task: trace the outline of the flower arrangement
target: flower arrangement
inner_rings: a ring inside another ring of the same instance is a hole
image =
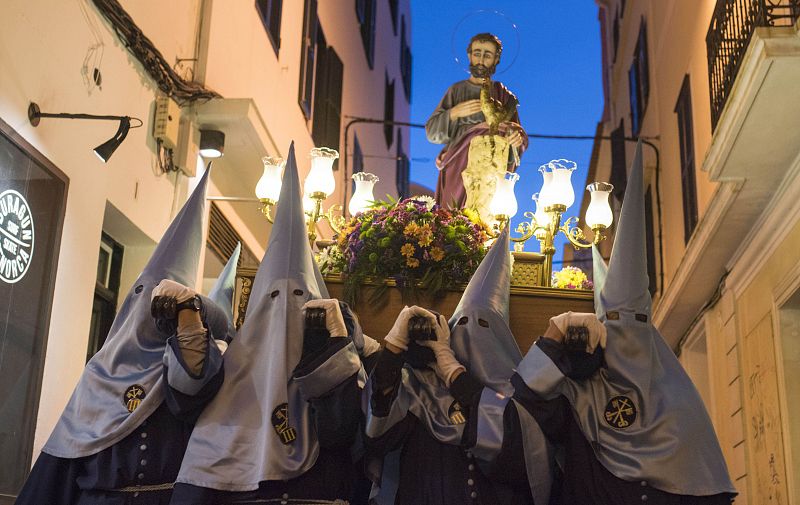
[[[593,283],[589,280],[584,272],[578,267],[567,266],[561,270],[552,274],[552,287],[564,289],[585,290],[589,290],[593,289]]]
[[[489,239],[489,229],[475,216],[471,217],[463,211],[445,209],[439,206],[429,197],[412,197],[404,200],[376,202],[372,208],[353,217],[347,222],[332,248],[337,251],[323,251],[319,262],[324,265],[323,272],[329,272],[337,269],[343,273],[345,281],[345,298],[352,303],[356,300],[361,286],[367,281],[371,281],[378,286],[372,292],[371,303],[380,302],[387,289],[385,281],[391,279],[407,294],[421,287],[433,297],[442,291],[468,282],[486,252],[484,244]]]

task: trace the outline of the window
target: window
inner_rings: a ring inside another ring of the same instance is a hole
[[[682,187],[684,223],[684,240],[688,242],[698,222],[698,208],[695,175],[695,156],[694,151],[691,94],[689,76],[686,75],[683,82],[675,108],[677,116],[679,137]]]
[[[645,197],[645,227],[646,249],[647,270],[648,274],[649,284],[648,288],[652,297],[656,293],[657,287],[655,244],[653,202],[651,187],[648,187]]]
[[[784,449],[795,463],[800,461],[800,400],[800,346],[800,291],[794,291],[785,302],[780,305],[778,310],[779,320],[778,336],[780,344],[780,357],[782,372],[779,377],[783,387],[786,407],[785,415],[788,429],[784,436]],[[789,503],[800,503],[800,483],[795,477],[793,485],[793,489],[789,489],[790,497],[795,499]]]
[[[344,71],[342,62],[332,47],[328,47],[322,28],[317,28],[317,55],[313,103],[313,114],[312,137],[316,146],[325,146],[338,150],[340,143],[341,109],[343,76]],[[338,161],[334,163],[335,170],[338,165]]]
[[[396,177],[396,186],[399,198],[406,198],[410,196],[410,189],[409,172],[410,166],[409,159],[403,148],[403,142],[402,129],[398,129],[397,134],[397,146]]]
[[[406,33],[405,19],[404,16],[401,20],[400,67],[400,72],[405,96],[408,103],[411,101],[411,79],[412,57],[410,48],[407,40]]]
[[[395,84],[393,79],[390,83],[388,73],[385,76],[385,92],[384,115],[384,120],[388,122],[394,122],[394,116]],[[384,126],[384,132],[387,148],[391,147],[393,141],[394,125],[387,122]]]
[[[0,429],[0,503],[11,503],[21,488],[30,469],[45,357],[66,203],[68,180],[63,173],[0,119],[0,225],[3,239],[0,248],[0,340],[0,396],[2,404],[2,418]]]
[[[646,109],[649,96],[649,69],[647,45],[646,26],[643,20],[640,27],[636,48],[632,64],[629,70],[629,86],[631,118],[631,130],[633,136],[638,136],[641,129],[643,117]]]
[[[399,0],[388,0],[389,6],[392,22],[393,31],[396,36],[397,33],[397,20],[398,16]]]
[[[101,349],[106,339],[116,314],[119,292],[123,252],[123,247],[104,232],[101,237],[98,262],[96,284],[91,316],[89,338],[86,357],[87,361],[97,352]]]
[[[611,172],[609,181],[614,187],[612,194],[617,203],[621,205],[627,184],[627,168],[624,123],[621,119],[619,127],[611,132]]]
[[[375,39],[376,0],[356,0],[355,3],[357,17],[360,27],[360,31],[363,45],[369,67],[372,69],[374,65]]]
[[[316,51],[317,33],[318,29],[317,4],[317,0],[305,0],[303,28],[301,47],[300,81],[299,84],[299,103],[306,119],[311,119],[313,85]]]
[[[256,9],[272,44],[274,50],[277,56],[280,48],[280,36],[282,8],[283,0],[256,0]]]

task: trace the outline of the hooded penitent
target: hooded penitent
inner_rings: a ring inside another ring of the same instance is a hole
[[[210,291],[208,297],[218,305],[222,310],[227,320],[228,327],[226,341],[230,343],[235,333],[232,308],[235,288],[236,272],[238,262],[241,250],[241,243],[237,243],[237,245],[219,276],[215,284]]]
[[[477,445],[472,449],[473,454],[484,461],[492,461],[500,451],[504,435],[503,413],[514,392],[509,380],[522,357],[513,335],[508,327],[511,269],[508,228],[506,228],[491,248],[472,277],[449,323],[451,330],[450,344],[458,361],[485,386],[478,405]],[[406,367],[403,372],[404,379],[390,413],[385,419],[368,415],[367,435],[373,437],[381,435],[410,411],[426,426],[433,437],[443,443],[460,444],[464,426],[463,416],[452,416],[454,400],[449,391],[431,370]],[[518,408],[525,447],[526,464],[532,492],[536,503],[548,503],[552,477],[550,449],[543,434],[535,421],[524,408]],[[382,482],[395,481],[395,477],[383,474]]]
[[[652,323],[646,259],[642,151],[639,143],[626,191],[613,250],[607,271],[599,252],[594,250],[595,304],[597,315],[607,328],[606,366],[587,381],[564,381],[558,389],[568,398],[574,409],[576,419],[602,465],[618,478],[628,481],[644,481],[656,488],[675,494],[704,496],[727,492],[735,493],[712,424],[699,394],[675,355]]]
[[[223,386],[196,423],[177,481],[201,487],[232,491],[255,490],[261,481],[286,480],[301,475],[313,466],[317,459],[319,447],[310,416],[308,400],[302,396],[298,382],[292,379],[292,374],[302,355],[304,321],[301,308],[306,301],[328,296],[308,243],[294,149],[292,144],[285,169],[277,213],[266,251],[255,278],[244,323],[225,354],[226,377]]]
[[[63,458],[76,458],[94,454],[112,445],[127,436],[155,411],[164,400],[163,367],[167,336],[158,330],[151,315],[151,292],[162,279],[170,279],[188,286],[195,284],[202,241],[202,225],[206,190],[210,169],[210,165],[192,194],[164,234],[148,263],[126,297],[113,323],[103,348],[88,362],[71,398],[43,449],[44,453]]]

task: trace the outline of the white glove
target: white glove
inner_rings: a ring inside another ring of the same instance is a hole
[[[151,300],[159,296],[164,297],[171,297],[175,298],[177,303],[181,303],[191,299],[197,294],[193,289],[169,279],[163,279],[152,291]]]
[[[409,307],[405,306],[398,316],[392,328],[386,336],[384,340],[388,343],[393,345],[403,350],[407,350],[409,341],[408,328],[408,324],[410,319],[415,316],[423,316],[430,320],[431,324],[435,324],[435,318],[433,314],[423,308],[416,306]]]
[[[605,350],[607,335],[605,326],[599,321],[594,313],[585,313],[567,312],[551,318],[550,323],[558,329],[562,335],[562,341],[567,332],[568,327],[587,327],[589,334],[586,350],[588,353],[592,353],[598,345]]]
[[[348,335],[339,304],[338,300],[334,299],[317,299],[306,302],[302,308],[304,316],[306,309],[313,308],[324,309],[326,312],[326,327],[331,337],[345,337]]]
[[[418,344],[432,349],[436,358],[436,365],[434,369],[437,375],[446,385],[449,388],[456,372],[460,371],[462,372],[466,371],[465,367],[458,362],[450,345],[450,331],[446,319],[440,314],[435,320],[434,326],[437,340],[419,341]]]
[[[364,345],[361,354],[362,357],[367,357],[373,354],[381,349],[381,345],[374,339],[363,333]]]

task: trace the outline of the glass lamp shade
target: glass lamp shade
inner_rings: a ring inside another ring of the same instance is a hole
[[[535,193],[532,197],[535,203],[535,212],[534,217],[537,225],[543,227],[548,226],[550,222],[550,218],[548,214],[544,210],[544,206],[541,202],[541,198],[539,193]]]
[[[264,169],[262,177],[259,180],[255,189],[256,196],[261,200],[268,199],[277,202],[279,198],[280,192],[282,185],[282,173],[286,162],[283,158],[266,156],[262,158]]]
[[[302,202],[303,206],[303,210],[305,214],[309,214],[313,213],[315,209],[316,203],[310,196],[307,192],[304,192]]]
[[[553,173],[548,164],[539,166],[539,170],[543,177],[543,184],[538,196],[537,202],[539,207],[543,208],[552,204],[553,184]]]
[[[548,205],[562,205],[568,208],[574,203],[575,196],[571,181],[572,174],[577,167],[576,163],[572,161],[564,159],[553,160],[547,165],[551,167],[552,173],[552,191],[549,197],[549,201]]]
[[[335,189],[335,179],[332,170],[333,162],[340,156],[336,150],[325,147],[315,148],[310,151],[311,163],[311,168],[309,173],[305,180],[304,188],[306,193],[310,195],[317,193],[324,193],[326,197],[333,193]]]
[[[613,214],[609,202],[610,193],[613,189],[613,185],[603,182],[595,182],[585,187],[590,193],[591,200],[586,212],[585,221],[593,230],[599,226],[607,228],[613,223]]]
[[[506,172],[503,176],[497,176],[497,182],[495,192],[489,206],[489,210],[492,215],[497,216],[501,215],[511,219],[517,212],[518,206],[514,191],[515,184],[519,178],[518,174],[510,172]]]
[[[359,172],[352,175],[352,178],[355,183],[355,190],[350,200],[348,208],[350,215],[353,216],[368,209],[370,205],[370,202],[374,201],[373,189],[375,184],[379,179],[376,175],[369,173]]]

